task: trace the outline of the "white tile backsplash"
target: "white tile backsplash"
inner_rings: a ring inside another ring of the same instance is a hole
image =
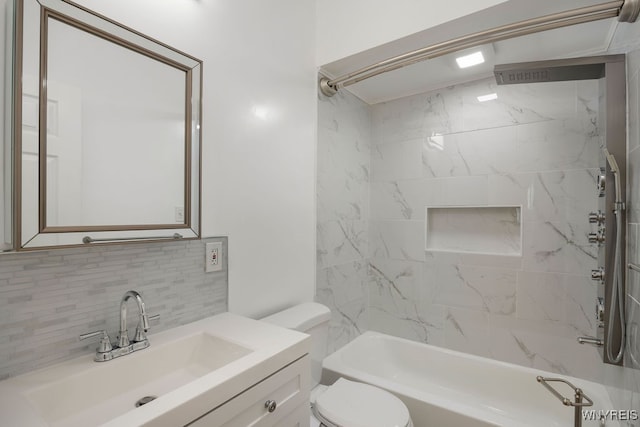
[[[5,254],[0,255],[0,280],[5,283],[0,290],[0,379],[22,373],[79,355],[92,353],[97,345],[92,342],[80,342],[78,336],[83,333],[105,328],[114,340],[119,327],[119,306],[122,295],[129,289],[138,290],[143,296],[148,314],[160,314],[160,320],[151,324],[151,334],[226,311],[227,307],[227,239],[223,237],[180,242],[144,243]],[[205,243],[220,240],[223,244],[223,271],[214,273],[204,273]]]

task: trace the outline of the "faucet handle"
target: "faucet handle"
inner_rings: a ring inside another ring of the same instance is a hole
[[[111,342],[106,330],[98,330],[100,331],[88,332],[90,333],[81,334],[79,337],[80,341],[98,336],[102,336],[101,337],[98,348],[95,350],[99,353],[106,353],[111,351],[112,347]]]
[[[142,326],[141,324],[138,324],[136,328],[134,339],[134,342],[138,342],[143,341],[147,339],[146,335],[146,331]],[[148,322],[155,321],[160,319],[160,316],[161,315],[157,314],[152,316],[148,316]]]

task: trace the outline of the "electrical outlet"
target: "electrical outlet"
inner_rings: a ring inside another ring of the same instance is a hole
[[[181,206],[176,206],[174,210],[175,215],[175,222],[178,223],[184,223],[184,208]]]
[[[205,249],[206,247],[205,254],[206,255],[205,262],[205,272],[213,272],[222,270],[222,242],[212,242],[206,244]]]

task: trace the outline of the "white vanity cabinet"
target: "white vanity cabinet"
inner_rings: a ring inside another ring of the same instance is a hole
[[[91,353],[30,373],[0,381],[0,426],[131,427],[176,427],[180,426],[215,427],[309,427],[310,363],[311,340],[308,335],[230,313],[224,313],[149,336],[151,347],[107,362],[96,363]],[[158,396],[153,402],[136,408],[135,402],[145,396]],[[264,404],[273,401],[272,411]],[[86,390],[99,390],[93,394]]]
[[[309,427],[310,364],[309,355],[305,356],[266,377],[243,392],[190,423],[188,427]],[[271,405],[272,412],[268,411]]]

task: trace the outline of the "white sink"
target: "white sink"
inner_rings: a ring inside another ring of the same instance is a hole
[[[183,425],[221,404],[261,379],[270,368],[289,358],[294,347],[307,344],[304,340],[304,335],[228,313],[226,313],[150,336],[151,347],[107,362],[93,362],[93,355],[88,355],[37,371],[0,382],[0,416],[3,425],[67,427],[107,426]],[[147,396],[156,398],[143,406],[136,407],[136,402]]]
[[[146,396],[158,397],[250,353],[249,349],[205,333],[201,332],[189,337],[149,348],[108,362],[99,362],[92,368],[28,391],[24,394],[50,426],[62,425],[82,427],[95,424],[101,424],[113,418],[114,414],[120,414],[135,408],[138,400]]]

